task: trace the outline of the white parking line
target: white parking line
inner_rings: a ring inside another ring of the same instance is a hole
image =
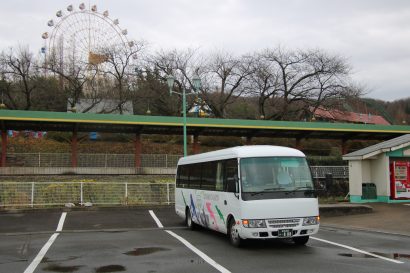
[[[58,236],[60,234],[58,233],[54,233],[49,239],[43,247],[42,247],[40,251],[37,255],[24,272],[25,273],[33,273],[41,261],[44,257],[48,250],[54,242]],[[63,212],[61,216],[56,230],[57,232],[61,232],[63,228],[63,226],[66,216],[67,212]]]
[[[344,248],[361,253],[367,255],[384,260],[395,263],[399,264],[403,264],[405,262],[403,262],[385,257],[375,254],[365,251],[352,247],[334,242],[318,238],[314,237],[310,237],[311,239],[319,241],[330,244]]]
[[[61,232],[63,227],[66,216],[67,213],[65,212],[63,212],[61,216],[56,230],[57,232]]]
[[[25,273],[32,273],[36,269],[38,265],[44,257],[48,250],[54,242],[58,236],[60,234],[58,233],[54,233],[49,239],[31,263],[24,272]]]
[[[155,214],[152,210],[149,210],[149,212],[151,216],[154,220],[159,228],[163,228],[163,225],[162,224]]]
[[[169,230],[165,230],[166,232],[178,240],[209,264],[220,272],[223,273],[231,273],[230,271],[219,264],[200,250],[187,241],[187,240],[173,232]],[[151,210],[148,211],[158,226],[159,228],[163,228],[163,226],[159,219],[156,217],[155,213]]]

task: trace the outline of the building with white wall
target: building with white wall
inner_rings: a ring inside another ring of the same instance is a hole
[[[390,203],[399,202],[410,202],[410,134],[408,134],[344,155],[343,160],[349,160],[349,179],[350,201],[355,203],[370,202],[386,202]]]

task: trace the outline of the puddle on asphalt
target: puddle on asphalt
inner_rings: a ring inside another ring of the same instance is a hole
[[[54,264],[50,264],[43,268],[44,271],[57,272],[74,272],[78,270],[82,267],[83,267],[82,265],[70,266],[65,266]]]
[[[41,260],[41,263],[53,263],[60,262],[71,261],[76,259],[80,257],[74,256],[70,256],[67,258],[66,259],[54,260],[51,259],[46,256]]]
[[[101,273],[114,272],[118,272],[125,271],[126,269],[124,266],[120,265],[108,265],[106,266],[102,266],[95,269],[95,273]]]
[[[370,252],[373,254],[388,258],[398,260],[405,258],[403,259],[410,259],[410,254],[394,253],[388,253]],[[349,257],[358,258],[377,258],[375,257],[370,255],[357,253],[352,254],[350,253],[340,253],[339,256]]]
[[[144,248],[135,248],[134,250],[123,253],[123,254],[131,256],[137,256],[148,255],[157,252],[162,251],[166,251],[171,250],[167,248],[155,247],[146,247]]]

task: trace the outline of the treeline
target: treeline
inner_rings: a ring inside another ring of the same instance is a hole
[[[166,81],[167,77],[171,75],[176,79],[173,91],[180,92],[184,89],[192,95],[188,96],[188,109],[195,109],[205,115],[221,118],[265,119],[274,120],[309,120],[310,113],[319,107],[330,108],[342,108],[345,102],[358,100],[364,93],[363,88],[353,83],[350,77],[351,69],[346,59],[340,56],[330,54],[318,49],[293,50],[276,47],[238,56],[228,52],[202,52],[198,50],[164,50],[150,54],[142,42],[132,49],[106,48],[84,60],[78,59],[75,52],[67,56],[57,51],[50,52],[45,59],[42,55],[36,56],[26,47],[18,47],[3,51],[0,55],[0,90],[4,106],[11,109],[55,111],[75,111],[81,101],[87,101],[86,107],[81,107],[80,112],[119,113],[126,113],[127,103],[132,102],[134,114],[170,115],[179,116],[182,108],[180,96],[170,95]],[[388,111],[401,109],[404,114],[409,115],[409,106],[400,107],[386,103],[382,108]],[[198,75],[203,85],[194,93],[192,79]],[[395,112],[391,115],[400,119],[402,115]]]

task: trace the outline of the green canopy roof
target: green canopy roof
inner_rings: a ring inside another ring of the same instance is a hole
[[[388,139],[410,133],[410,126],[357,124],[343,123],[309,122],[274,121],[258,120],[220,119],[210,118],[187,118],[188,134],[211,135],[280,137],[338,139]],[[183,117],[128,115],[100,114],[53,112],[9,110],[0,110],[1,130],[16,130],[57,131],[70,131],[74,130],[86,132],[94,132],[133,133],[175,135],[182,134]]]

